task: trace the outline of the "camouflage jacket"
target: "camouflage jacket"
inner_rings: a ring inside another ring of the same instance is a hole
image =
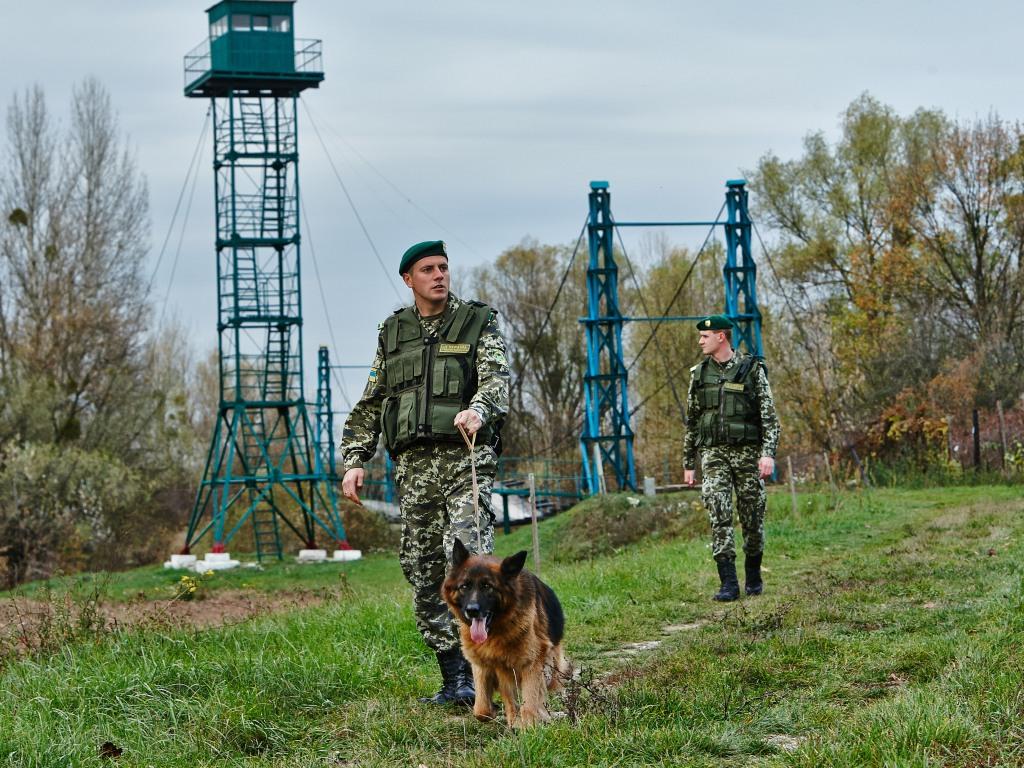
[[[751,374],[760,417],[761,437],[761,456],[775,458],[780,435],[780,426],[772,394],[765,367],[759,363]],[[693,469],[697,467],[698,449],[696,443],[697,429],[701,414],[701,407],[696,394],[695,378],[699,366],[694,366],[691,370],[691,378],[688,391],[686,413],[686,430],[683,447],[684,465],[685,469]],[[717,367],[724,372],[730,371],[741,362],[742,356],[734,351],[733,357],[725,363],[720,363],[708,357],[708,364]]]
[[[385,377],[380,375],[385,365],[384,340],[381,334],[383,323],[378,326],[378,342],[376,354],[361,398],[353,407],[345,424],[341,445],[341,451],[345,469],[360,467],[375,454],[381,429],[380,418],[381,407],[385,394]],[[496,422],[507,414],[509,394],[509,369],[505,344],[498,327],[497,313],[493,311],[480,336],[476,357],[477,389],[468,406],[478,413],[485,424]],[[453,294],[449,294],[448,304],[443,314],[424,318],[414,306],[414,310],[421,323],[425,336],[436,333],[450,313],[455,311],[464,303]]]

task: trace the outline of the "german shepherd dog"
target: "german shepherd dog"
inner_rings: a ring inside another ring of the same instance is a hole
[[[453,547],[453,566],[442,586],[442,596],[458,620],[463,651],[472,666],[475,689],[474,716],[483,721],[494,719],[493,695],[496,688],[501,695],[509,727],[526,727],[551,719],[546,707],[546,692],[558,690],[572,671],[563,654],[561,643],[564,631],[564,614],[556,594],[535,575],[522,569],[528,553],[524,550],[503,560],[490,556],[472,555],[457,537]],[[519,691],[522,695],[522,708],[517,704]]]

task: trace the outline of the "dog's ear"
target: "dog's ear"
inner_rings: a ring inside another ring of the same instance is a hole
[[[452,554],[452,559],[453,567],[458,568],[471,556],[468,550],[457,536],[454,539]]]
[[[503,576],[509,579],[513,578],[519,574],[523,569],[528,552],[524,550],[511,556],[507,557],[502,561],[500,569]]]

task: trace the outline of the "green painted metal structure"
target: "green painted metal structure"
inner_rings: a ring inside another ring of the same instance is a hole
[[[208,9],[209,38],[185,57],[185,96],[210,99],[213,118],[219,351],[219,412],[202,480],[189,521],[185,553],[209,535],[213,552],[220,552],[244,526],[251,525],[257,557],[283,557],[281,531],[290,529],[306,548],[317,548],[317,534],[323,534],[342,549],[348,548],[330,474],[314,450],[315,435],[303,389],[297,105],[300,92],[323,81],[319,41],[295,41],[292,2],[224,0]]]

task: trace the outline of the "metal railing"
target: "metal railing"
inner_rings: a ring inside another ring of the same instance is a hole
[[[318,39],[294,39],[294,74],[318,74],[323,72],[322,57],[322,41]],[[212,70],[212,59],[209,39],[205,39],[184,56],[184,83],[186,87],[201,78]],[[234,52],[231,57],[231,68],[225,71],[242,73],[259,72],[259,69],[248,65],[279,53],[279,49],[269,43],[265,48],[258,46],[247,47],[246,50]],[[269,76],[287,76],[292,72],[265,72]]]

